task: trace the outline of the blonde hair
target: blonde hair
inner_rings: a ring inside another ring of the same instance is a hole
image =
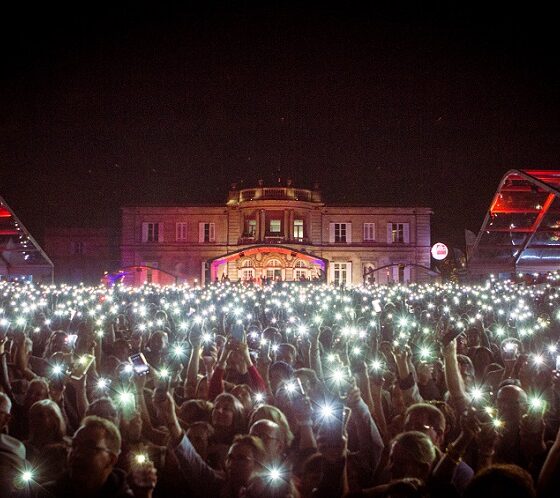
[[[54,435],[54,439],[58,441],[62,440],[66,434],[66,424],[61,410],[57,403],[49,399],[46,399],[35,402],[30,408],[29,413],[29,419],[38,412],[44,410],[48,411],[55,416],[57,423],[56,433]],[[35,427],[34,424],[30,424],[30,439],[34,440],[34,434],[38,431],[44,430],[44,427]]]

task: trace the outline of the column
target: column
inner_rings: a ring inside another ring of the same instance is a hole
[[[294,240],[294,211],[292,208],[289,212],[288,231],[288,236],[290,240]]]
[[[260,241],[264,241],[266,230],[266,217],[265,210],[261,210],[260,213],[260,226],[259,239]]]
[[[291,240],[289,228],[289,222],[290,214],[289,210],[285,210],[284,213],[284,228],[283,233],[284,239],[285,241],[290,240]]]

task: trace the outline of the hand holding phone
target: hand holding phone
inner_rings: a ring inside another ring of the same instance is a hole
[[[74,362],[72,366],[69,374],[70,378],[75,380],[79,380],[85,375],[95,359],[95,356],[91,354],[84,354],[78,358],[78,360]]]
[[[148,373],[150,369],[148,364],[143,353],[137,353],[129,356],[129,360],[132,364],[135,374],[140,375],[144,375]]]

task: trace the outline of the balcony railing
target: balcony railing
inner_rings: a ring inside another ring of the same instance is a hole
[[[262,187],[264,188],[252,189],[245,189],[238,191],[238,196],[239,202],[243,202],[257,200],[293,200],[309,202],[320,202],[320,195],[318,192],[313,195],[313,191],[302,189],[298,189],[290,187],[278,187],[270,188]]]

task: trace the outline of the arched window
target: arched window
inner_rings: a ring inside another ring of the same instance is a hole
[[[274,280],[283,280],[283,266],[281,262],[277,259],[270,259],[266,264],[266,278]]]

